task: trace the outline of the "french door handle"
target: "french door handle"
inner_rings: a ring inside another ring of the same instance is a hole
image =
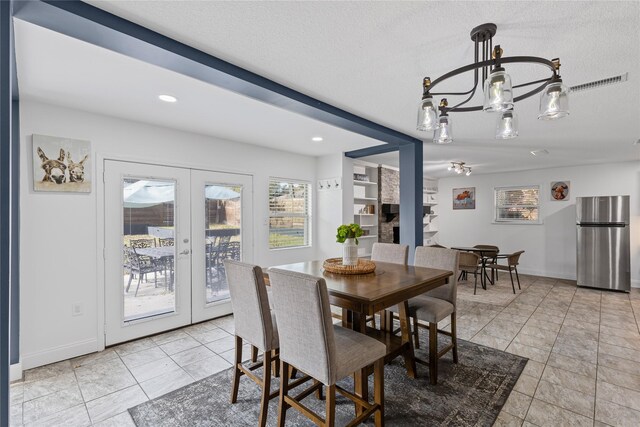
[[[188,249],[187,249],[183,250],[183,251],[178,254],[180,255],[189,255],[191,251]]]

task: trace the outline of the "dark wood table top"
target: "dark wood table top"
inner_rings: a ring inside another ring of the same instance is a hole
[[[327,284],[331,304],[364,314],[370,315],[398,304],[447,283],[449,277],[453,275],[452,271],[402,265],[375,261],[376,269],[374,273],[363,275],[344,275],[325,272],[323,268],[323,261],[311,261],[271,267],[281,269],[290,270],[324,278]]]

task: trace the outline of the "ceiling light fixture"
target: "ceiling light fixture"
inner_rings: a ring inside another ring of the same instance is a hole
[[[323,138],[319,136],[314,136],[316,137],[312,137],[311,140],[315,142],[319,142],[323,141]]]
[[[538,149],[540,150],[536,150],[530,151],[530,154],[534,156],[548,155],[550,153],[545,149]]]
[[[177,98],[173,96],[164,94],[163,95],[159,95],[158,98],[162,101],[169,103],[173,103],[177,102]]]
[[[513,111],[515,103],[541,92],[538,119],[543,120],[553,120],[569,115],[568,102],[568,88],[563,84],[559,72],[561,62],[557,58],[550,60],[538,57],[524,56],[502,57],[503,51],[499,45],[493,46],[493,38],[497,31],[497,25],[489,23],[474,28],[470,34],[475,46],[473,63],[453,70],[432,81],[429,76],[423,79],[423,93],[418,112],[418,122],[417,129],[421,131],[434,131],[434,142],[442,144],[452,142],[450,118],[447,113],[480,111],[501,113],[496,126],[496,139],[510,139],[518,136],[517,117]],[[529,64],[547,67],[552,74],[548,77],[512,86],[511,78],[502,65],[504,64]],[[453,77],[473,70],[474,79],[472,88],[468,91],[446,92],[435,93],[432,88]],[[443,98],[438,109],[440,114],[436,123],[434,96],[467,96],[464,100],[448,108],[447,99]],[[464,107],[474,96],[481,78],[484,83],[484,100],[483,105]],[[538,85],[531,90],[515,97],[512,90],[532,85]],[[511,111],[511,116],[505,113]]]
[[[451,165],[446,169],[449,171],[453,171],[458,174],[462,174],[463,172],[468,177],[471,173],[471,167],[464,166],[466,162],[451,162]]]

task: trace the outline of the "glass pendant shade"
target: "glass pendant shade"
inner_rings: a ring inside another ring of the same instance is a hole
[[[422,131],[432,131],[436,130],[438,126],[437,109],[435,105],[431,96],[429,96],[421,100],[418,111],[417,130]]]
[[[547,85],[541,94],[540,101],[540,105],[538,119],[543,120],[555,120],[569,115],[568,90],[561,80],[558,80]]]
[[[518,118],[516,112],[513,110],[508,110],[510,111],[501,112],[498,118],[496,128],[495,139],[512,139],[518,136]]]
[[[487,112],[499,112],[512,109],[513,105],[513,96],[511,78],[503,69],[496,69],[489,75],[484,84],[484,103],[483,110]]]
[[[434,143],[439,144],[447,144],[453,142],[452,135],[452,131],[450,119],[448,116],[441,116],[439,119],[439,124],[437,128],[434,133]]]

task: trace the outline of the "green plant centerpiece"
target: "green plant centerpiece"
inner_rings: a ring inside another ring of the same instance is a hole
[[[343,244],[343,257],[342,261],[343,265],[358,265],[358,251],[357,247],[358,243],[358,237],[362,236],[364,233],[360,225],[351,223],[353,224],[346,224],[340,225],[337,229],[337,233],[336,238],[337,242]]]
[[[351,238],[355,239],[355,244],[358,244],[358,237],[362,236],[364,232],[360,226],[360,225],[351,223],[353,224],[346,224],[340,225],[337,229],[337,233],[336,237],[338,243],[344,243],[347,239]]]

